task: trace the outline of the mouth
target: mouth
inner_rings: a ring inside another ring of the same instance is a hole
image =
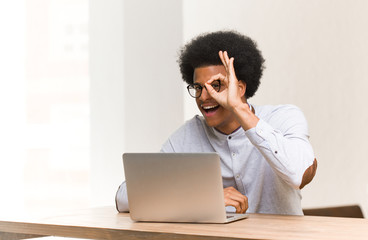
[[[205,105],[201,104],[201,107],[206,114],[210,114],[215,112],[220,106],[221,105],[217,104]]]

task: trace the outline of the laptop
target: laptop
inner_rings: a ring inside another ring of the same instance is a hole
[[[223,187],[220,164],[220,156],[216,153],[123,153],[123,160],[131,219],[135,221],[168,222],[218,223],[226,223],[249,217],[247,214],[226,213],[224,201]]]

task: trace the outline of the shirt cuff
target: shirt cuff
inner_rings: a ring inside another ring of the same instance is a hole
[[[256,127],[250,129],[246,131],[245,130],[245,134],[251,142],[255,145],[259,145],[267,139],[267,135],[268,135],[274,131],[274,130],[271,126],[261,119],[260,119],[257,124]]]

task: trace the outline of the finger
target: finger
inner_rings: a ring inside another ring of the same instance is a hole
[[[248,199],[246,196],[246,202],[244,214],[248,209],[249,207],[248,201]]]
[[[210,84],[214,81],[216,80],[220,80],[221,82],[225,83],[225,86],[227,86],[227,80],[225,76],[223,74],[219,73],[217,74],[212,76],[206,83]]]
[[[207,83],[204,84],[204,85],[207,90],[208,94],[214,99],[216,100],[218,98],[218,94],[219,94],[212,86],[211,84]]]
[[[242,213],[242,210],[240,206],[239,202],[229,199],[225,200],[225,206],[231,206],[235,207],[236,211],[236,213]]]
[[[248,199],[247,197],[243,195],[242,197],[242,201],[240,202],[241,204],[242,209],[242,213],[245,213],[247,211],[248,207]]]
[[[218,74],[213,76],[204,84],[210,96],[216,100],[218,100],[218,95],[219,97],[220,92],[222,92],[222,90],[227,89],[229,84],[228,85],[228,80],[225,76],[220,73]],[[214,89],[213,90],[212,83],[217,80],[220,80],[220,85],[221,83],[220,90],[218,91]]]
[[[242,194],[234,188],[233,187],[229,187],[224,189],[224,194],[225,198],[234,200],[239,202],[241,207],[244,212],[248,209],[248,198],[244,195]]]
[[[236,194],[237,195],[233,194],[235,195],[231,195],[230,198],[232,200],[238,202],[243,213],[244,212],[247,210],[247,198],[243,195],[240,196]]]
[[[234,76],[230,79],[233,80],[237,79],[236,76],[234,66],[233,62],[234,64],[234,58],[232,57],[229,61],[229,72],[230,76]]]
[[[232,186],[224,188],[224,192],[229,191],[235,191],[233,190],[238,191],[233,187]]]
[[[224,55],[223,53],[224,57],[224,60],[227,66],[227,69],[229,69],[230,60],[228,55],[227,51],[224,51]]]
[[[244,213],[246,212],[248,208],[248,204],[246,200],[246,204],[243,206],[242,207],[242,203],[238,201],[231,199],[226,199],[225,202],[225,206],[232,206],[236,208],[236,212],[239,213]]]
[[[226,193],[228,193],[232,195],[245,196],[238,191],[238,190],[233,187],[227,187],[229,188],[225,188],[224,191]]]
[[[224,52],[223,51],[219,51],[219,56],[223,65],[224,65],[226,72],[227,70],[227,65],[224,58]]]

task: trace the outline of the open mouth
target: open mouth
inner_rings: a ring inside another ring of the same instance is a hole
[[[215,112],[219,107],[221,105],[215,104],[213,105],[203,106],[203,105],[201,106],[203,110],[207,113]]]

